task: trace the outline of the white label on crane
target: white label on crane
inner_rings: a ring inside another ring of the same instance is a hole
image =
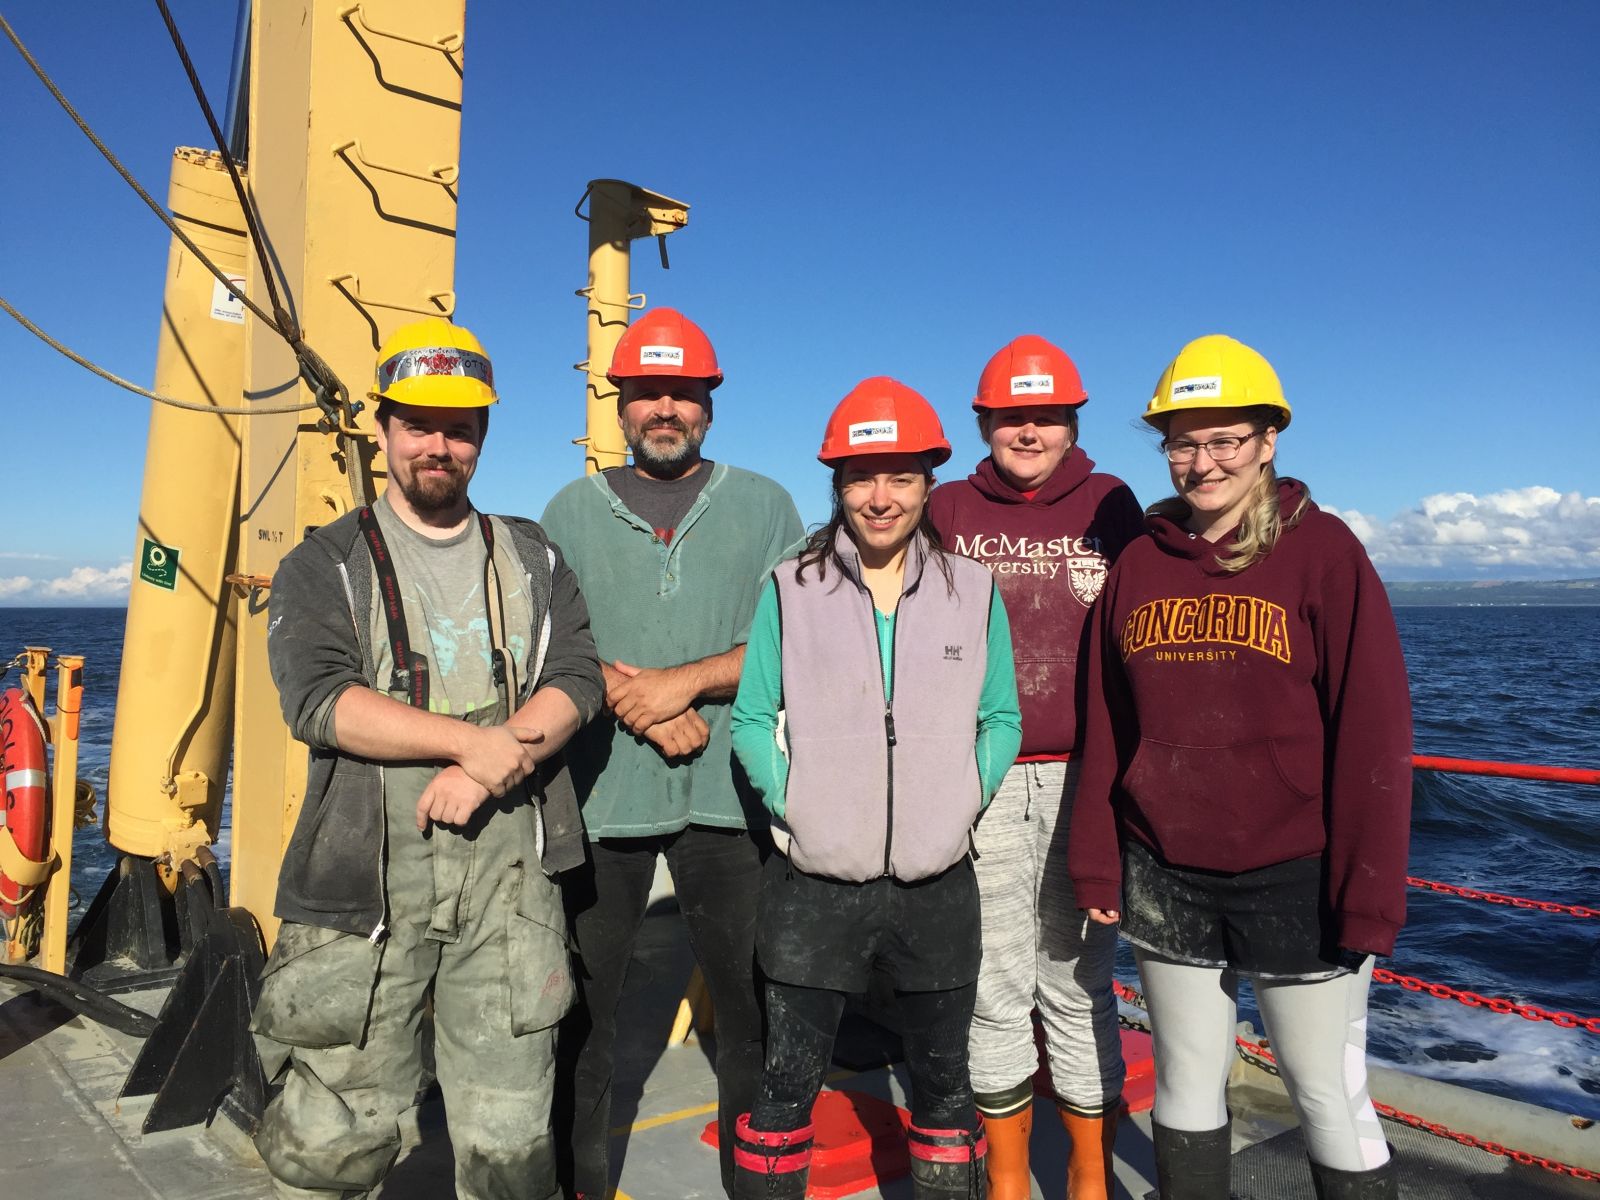
[[[1011,377],[1011,395],[1054,394],[1054,374],[1032,374]]]
[[[894,420],[878,420],[851,424],[848,428],[848,445],[853,446],[864,444],[884,442],[892,443],[898,441],[898,423]]]
[[[210,315],[214,320],[237,324],[243,324],[245,320],[245,311],[242,301],[236,297],[219,280],[213,282],[213,291]],[[245,276],[229,274],[228,280],[242,292],[245,287]]]

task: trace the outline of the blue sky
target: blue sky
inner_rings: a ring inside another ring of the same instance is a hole
[[[860,377],[888,373],[922,390],[941,411],[956,448],[951,478],[981,457],[967,405],[986,357],[1021,331],[1051,336],[1077,359],[1092,400],[1082,414],[1084,448],[1149,502],[1166,493],[1166,469],[1136,420],[1164,363],[1192,336],[1224,331],[1262,350],[1278,369],[1296,413],[1279,461],[1356,527],[1388,577],[1600,576],[1600,392],[1594,377],[1600,331],[1600,8],[1586,2],[1304,6],[1269,3],[1123,5],[899,3],[608,5],[469,0],[457,276],[458,318],[478,330],[495,359],[503,397],[474,492],[481,508],[531,514],[581,468],[582,392],[584,229],[571,212],[588,178],[618,176],[690,202],[690,227],[670,240],[673,269],[662,273],[648,244],[636,258],[634,288],[691,314],[712,334],[727,374],[707,452],[783,481],[809,521],[825,515],[827,477],[812,457],[828,410]],[[150,382],[168,236],[61,114],[9,46],[1,42],[0,293],[70,345],[135,381]],[[0,604],[116,599],[131,555],[148,405],[66,363],[0,314],[11,501],[0,527]],[[5,14],[90,121],[154,194],[164,196],[172,147],[208,139],[153,4],[5,4]],[[234,23],[232,4],[179,0],[173,6],[216,105],[223,103]],[[57,485],[62,461],[73,463],[77,482]],[[371,367],[334,364],[352,381]]]

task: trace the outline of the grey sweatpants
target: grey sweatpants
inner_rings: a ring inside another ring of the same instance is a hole
[[[1257,1001],[1283,1079],[1299,1117],[1311,1161],[1334,1169],[1360,1172],[1380,1166],[1389,1158],[1385,1138],[1368,1093],[1366,1062],[1367,995],[1374,964],[1370,956],[1360,971],[1311,982],[1252,979]],[[1216,1129],[1227,1123],[1226,1085],[1235,1050],[1237,975],[1229,969],[1190,965],[1135,950],[1153,1031],[1157,1086],[1152,1119],[1170,1129],[1195,1132]]]
[[[1041,1017],[1052,1085],[1060,1103],[1081,1115],[1096,1116],[1120,1096],[1125,1075],[1112,982],[1116,928],[1094,924],[1078,909],[1066,865],[1066,840],[1077,777],[1076,763],[1045,762],[1014,764],[975,829],[976,871],[981,903],[982,957],[969,1049],[973,1086],[981,1107],[997,1116],[1020,1103],[999,1100],[1007,1093],[1016,1094],[1038,1069],[1032,1015],[1036,1007]]]

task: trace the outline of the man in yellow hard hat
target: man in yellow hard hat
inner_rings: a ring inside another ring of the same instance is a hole
[[[268,1075],[283,1085],[267,1109],[257,1143],[283,1197],[363,1196],[380,1185],[402,1147],[399,1123],[421,1084],[424,1012],[432,998],[436,1071],[448,1108],[459,1198],[546,1200],[559,1196],[549,1124],[555,1027],[574,997],[560,896],[551,874],[583,858],[574,801],[545,784],[540,768],[600,706],[603,688],[585,607],[574,576],[537,523],[478,513],[468,495],[496,396],[490,359],[469,330],[433,318],[401,328],[380,351],[375,389],[378,445],[386,454],[391,484],[377,502],[315,531],[284,559],[272,583],[268,655],[287,723],[311,749],[305,800],[284,859],[275,910],[284,922],[266,968],[252,1024]]]

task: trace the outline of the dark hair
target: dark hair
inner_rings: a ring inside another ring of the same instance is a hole
[[[834,467],[831,491],[832,508],[828,521],[810,534],[798,558],[796,573],[796,584],[804,586],[806,569],[815,566],[819,582],[825,578],[829,561],[843,574],[845,565],[836,548],[836,537],[841,529],[854,542],[854,534],[849,525],[841,496],[841,488],[844,468],[842,464]],[[954,592],[954,577],[948,562],[948,553],[925,505],[914,533],[922,533],[928,544],[930,558],[938,567],[945,580],[948,592]],[[925,466],[923,473],[931,488],[933,480],[931,470]]]
[[[379,399],[375,413],[375,422],[386,427],[389,420],[393,416],[397,402],[390,398]],[[484,406],[477,409],[480,415],[480,441],[485,437],[489,423],[489,406]]]

